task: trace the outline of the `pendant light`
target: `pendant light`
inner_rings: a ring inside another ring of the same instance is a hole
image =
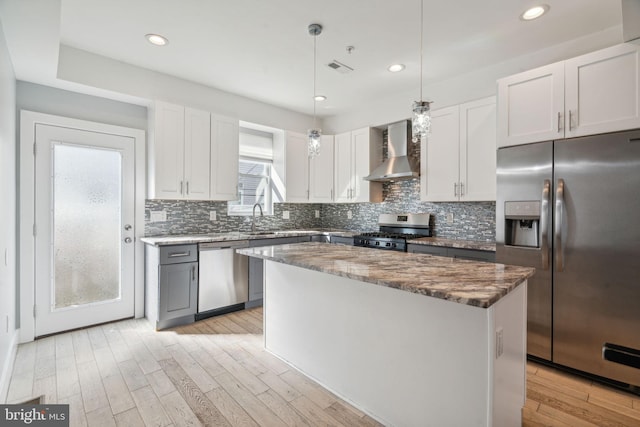
[[[313,128],[308,130],[308,157],[314,157],[318,155],[320,151],[321,130],[316,127],[316,105],[317,101],[316,84],[316,63],[317,59],[316,50],[316,42],[317,36],[321,34],[322,30],[322,25],[315,23],[309,24],[308,31],[314,38],[314,52],[313,75]]]
[[[420,17],[420,101],[416,101],[413,103],[412,130],[412,139],[414,143],[419,143],[422,139],[426,139],[430,131],[431,124],[430,109],[431,101],[423,101],[422,97],[423,79],[423,48],[424,14],[423,10],[424,6],[424,0],[421,0]]]

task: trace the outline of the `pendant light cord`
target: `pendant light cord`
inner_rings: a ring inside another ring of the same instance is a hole
[[[424,4],[424,0],[421,0],[420,17],[420,101],[424,100],[422,96],[423,84],[423,33],[424,29],[423,20],[424,14],[423,10]]]
[[[314,51],[313,74],[313,113],[314,117],[313,118],[313,127],[315,130],[316,126],[316,102],[317,102],[315,98],[316,96],[316,66],[317,56],[316,51],[317,35],[318,34],[314,35]]]

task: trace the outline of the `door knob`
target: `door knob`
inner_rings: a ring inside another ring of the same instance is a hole
[[[126,242],[127,244],[132,242],[132,239],[130,237],[126,237],[124,240],[125,244]]]

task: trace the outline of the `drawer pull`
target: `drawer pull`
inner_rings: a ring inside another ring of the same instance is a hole
[[[174,253],[170,253],[169,256],[168,254],[169,258],[180,257],[189,256],[190,254],[190,252],[176,252]]]

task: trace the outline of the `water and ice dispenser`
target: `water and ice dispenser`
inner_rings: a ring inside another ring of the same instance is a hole
[[[541,205],[541,201],[505,201],[505,245],[535,248],[540,248],[539,232]]]

